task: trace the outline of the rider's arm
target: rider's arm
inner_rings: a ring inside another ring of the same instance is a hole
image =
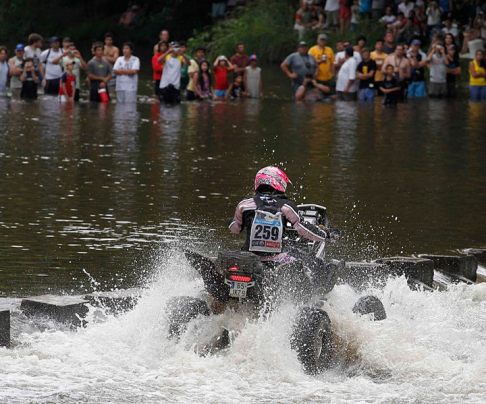
[[[253,198],[249,198],[242,201],[236,206],[234,217],[229,226],[230,231],[235,234],[239,234],[243,228],[243,215],[245,211],[254,210],[256,209],[256,205]]]
[[[307,223],[302,222],[300,217],[297,211],[294,207],[289,204],[284,204],[281,209],[282,213],[288,221],[289,221],[300,236],[311,241],[315,241],[322,242],[326,240],[329,236],[327,232],[314,225]]]

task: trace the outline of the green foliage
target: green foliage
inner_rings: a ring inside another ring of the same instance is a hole
[[[290,51],[295,49],[297,36],[293,29],[294,2],[287,0],[255,0],[232,17],[217,23],[208,30],[195,33],[194,37],[189,40],[189,47],[194,48],[201,45],[207,46],[209,53],[209,57],[213,58],[220,54],[230,55],[234,53],[235,44],[241,41],[245,43],[248,51],[257,54],[263,62],[277,62]]]

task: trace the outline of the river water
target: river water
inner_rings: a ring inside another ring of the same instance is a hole
[[[486,336],[486,284],[453,286],[445,293],[410,292],[404,279],[391,279],[384,290],[375,291],[383,300],[390,318],[380,324],[357,318],[350,310],[359,295],[346,286],[339,286],[330,294],[328,311],[347,351],[342,354],[347,363],[316,378],[304,375],[288,342],[295,307],[283,307],[267,322],[239,324],[240,331],[230,351],[207,359],[195,354],[190,332],[179,345],[166,340],[167,328],[163,307],[169,296],[198,293],[201,283],[176,251],[182,245],[214,250],[220,247],[236,248],[241,241],[228,236],[226,226],[237,202],[250,191],[255,170],[269,164],[283,164],[294,184],[289,193],[297,201],[325,204],[334,225],[344,231],[344,239],[332,254],[347,259],[370,259],[393,254],[439,253],[486,244],[486,136],[485,107],[477,104],[423,100],[384,110],[381,105],[363,106],[349,103],[298,105],[269,92],[267,100],[221,104],[184,104],[169,109],[143,98],[137,106],[60,105],[52,98],[31,104],[0,101],[0,295],[3,299],[50,292],[75,294],[93,290],[142,286],[146,288],[138,307],[125,315],[97,322],[75,332],[57,327],[46,333],[19,316],[13,320],[14,350],[0,349],[0,402],[329,402],[485,402],[486,354],[483,347]],[[212,329],[213,323],[195,326]],[[235,319],[211,319],[216,323]]]

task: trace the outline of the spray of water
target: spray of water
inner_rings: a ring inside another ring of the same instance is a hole
[[[306,376],[288,342],[296,309],[292,304],[285,304],[265,320],[252,320],[228,312],[221,316],[197,319],[190,326],[179,342],[167,339],[166,301],[174,296],[197,296],[203,289],[202,283],[180,253],[172,252],[162,255],[137,306],[129,312],[118,316],[108,315],[103,322],[95,321],[95,309],[90,310],[88,326],[74,331],[60,327],[48,330],[25,328],[19,330],[14,350],[0,349],[0,402],[16,403],[35,402],[105,402],[109,403],[140,402],[148,403],[173,402],[335,402],[346,401],[369,402],[486,402],[486,351],[482,348],[486,337],[486,284],[451,286],[447,292],[435,293],[410,291],[404,278],[390,279],[384,289],[358,293],[345,285],[337,286],[329,295],[325,307],[331,318],[341,359],[338,366],[316,377]],[[360,296],[371,293],[377,295],[384,303],[388,316],[387,320],[376,323],[352,313],[352,306]],[[214,355],[202,356],[197,353],[200,342],[211,338],[223,325],[235,330],[231,348]]]

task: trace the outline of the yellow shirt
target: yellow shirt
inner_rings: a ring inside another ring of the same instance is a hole
[[[314,46],[309,49],[309,55],[313,56],[316,61],[318,65],[318,69],[316,79],[319,81],[330,81],[333,77],[332,70],[332,66],[334,63],[334,53],[332,49],[327,46],[323,49],[317,45]]]
[[[469,84],[472,86],[486,86],[486,78],[484,77],[476,77],[476,78],[471,75],[470,74],[470,79]],[[485,68],[480,66],[476,60],[473,60],[472,62],[474,66],[476,73],[482,74],[486,74],[486,70]]]
[[[199,71],[199,66],[197,62],[193,59],[190,59],[190,63],[188,68],[189,82],[186,88],[187,91],[190,91],[195,92],[196,83],[194,81],[194,74]]]
[[[372,51],[370,54],[371,59],[376,62],[377,66],[377,68],[375,74],[375,81],[380,82],[384,81],[384,75],[382,72],[382,67],[387,55],[384,51],[379,53],[376,51]]]

